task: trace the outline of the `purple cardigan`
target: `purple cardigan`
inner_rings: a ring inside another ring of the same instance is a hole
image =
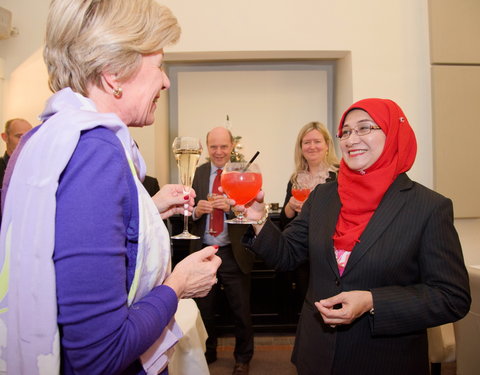
[[[61,175],[57,195],[54,260],[55,264],[58,308],[58,320],[61,336],[62,374],[145,374],[138,358],[159,336],[175,313],[178,301],[175,292],[167,286],[158,286],[137,303],[127,307],[127,294],[134,275],[139,225],[139,218],[137,190],[121,143],[112,131],[102,127],[98,127],[83,133],[68,165]]]

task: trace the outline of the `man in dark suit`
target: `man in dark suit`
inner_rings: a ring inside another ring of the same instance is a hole
[[[151,197],[153,197],[160,189],[160,187],[157,178],[147,175],[145,175],[144,179],[142,182],[143,185]],[[134,141],[138,149],[139,147],[138,142]]]
[[[153,197],[160,189],[158,181],[156,178],[148,175],[146,175],[142,183],[145,188],[149,194],[149,195]]]
[[[3,185],[3,181],[8,162],[13,152],[17,146],[22,136],[27,132],[32,129],[32,125],[27,121],[23,119],[19,118],[9,119],[5,124],[5,131],[1,134],[2,138],[6,144],[6,150],[3,156],[4,157],[0,157],[0,190]],[[2,217],[1,210],[0,206],[0,223]]]
[[[197,168],[193,182],[193,187],[196,192],[196,204],[193,214],[193,223],[191,231],[200,237],[200,240],[192,241],[191,250],[195,251],[203,247],[211,245],[219,245],[219,250],[217,255],[222,259],[222,263],[217,273],[219,282],[205,298],[196,299],[209,336],[206,344],[207,348],[206,354],[207,362],[211,363],[216,360],[217,336],[215,326],[215,300],[220,290],[219,285],[222,285],[234,318],[236,343],[234,352],[235,364],[233,374],[248,374],[250,361],[253,355],[253,331],[250,310],[250,273],[253,265],[254,255],[240,244],[240,240],[246,229],[244,225],[229,225],[224,223],[224,219],[232,214],[226,198],[221,194],[216,194],[212,201],[207,201],[207,194],[215,192],[222,169],[229,160],[234,146],[232,134],[226,128],[218,127],[208,132],[206,140],[210,161]]]

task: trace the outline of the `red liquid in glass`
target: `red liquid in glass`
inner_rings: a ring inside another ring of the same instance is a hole
[[[254,199],[260,190],[262,185],[262,176],[260,173],[246,172],[234,172],[223,173],[221,176],[221,184],[224,191],[228,196],[230,198],[235,200],[237,205],[243,205]]]
[[[307,199],[308,196],[310,192],[310,189],[306,188],[307,189],[292,189],[292,195],[293,195],[295,199],[302,202]]]

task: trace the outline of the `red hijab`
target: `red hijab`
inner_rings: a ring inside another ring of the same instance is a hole
[[[364,174],[350,169],[345,162],[341,160],[338,178],[338,190],[342,206],[336,226],[336,230],[333,237],[335,249],[351,251],[360,237],[387,190],[399,174],[408,171],[411,167],[415,159],[417,147],[415,135],[406,117],[400,107],[392,100],[372,98],[359,101],[346,110],[341,119],[338,130],[339,135],[341,131],[347,114],[354,109],[360,109],[366,111],[386,135],[385,145],[382,153],[375,163],[364,171]]]

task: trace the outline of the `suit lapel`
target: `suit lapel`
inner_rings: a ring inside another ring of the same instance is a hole
[[[337,277],[339,277],[339,272],[333,248],[333,242],[332,235],[335,231],[336,224],[341,206],[341,205],[336,186],[327,197],[323,193],[320,193],[314,202],[312,202],[311,214],[309,231],[314,231],[311,235],[312,239],[310,254],[310,259],[323,258],[327,262]],[[314,254],[315,251],[321,251],[322,248],[323,253],[319,254]]]
[[[343,276],[349,273],[350,271],[368,251],[375,242],[388,227],[404,205],[406,201],[407,195],[402,193],[402,190],[410,189],[413,185],[413,183],[406,174],[400,174],[392,184],[385,194],[382,200],[361,236],[360,241],[353,249],[344,271]]]
[[[200,175],[199,178],[200,183],[199,186],[199,190],[201,190],[197,192],[198,199],[207,199],[207,196],[209,192],[209,185],[211,169],[211,163],[206,163],[203,168],[199,168]]]

